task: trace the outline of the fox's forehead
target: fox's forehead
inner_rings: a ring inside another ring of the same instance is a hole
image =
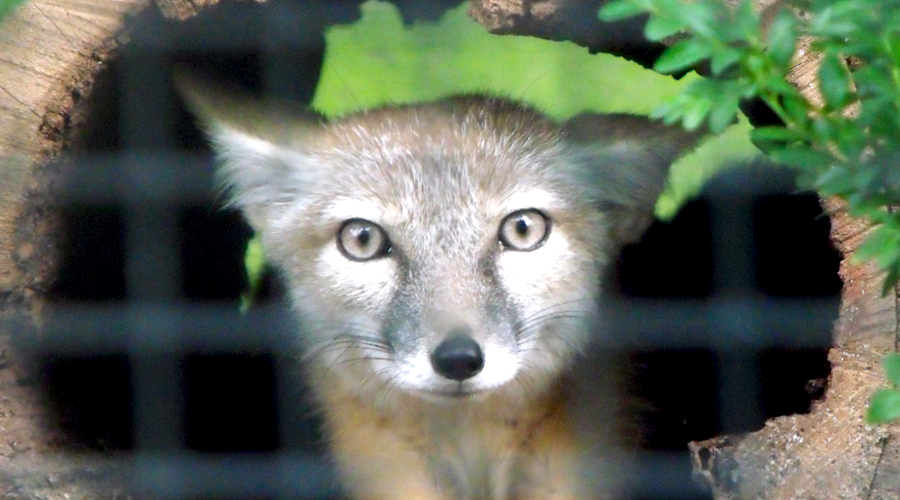
[[[470,208],[485,212],[502,211],[531,197],[533,204],[550,204],[554,185],[554,167],[560,160],[561,147],[550,125],[543,120],[530,122],[529,116],[513,113],[501,119],[493,114],[489,120],[482,116],[435,111],[431,108],[410,108],[404,118],[368,116],[334,124],[326,128],[316,142],[313,153],[324,167],[325,177],[318,190],[326,206],[326,215],[363,217],[367,214],[383,212],[387,219],[400,222],[417,214],[438,217],[449,209],[465,210]]]
[[[334,172],[396,175],[408,182],[414,182],[420,177],[447,182],[456,181],[462,183],[466,181],[494,184],[505,177],[542,169],[547,159],[558,154],[561,144],[558,126],[527,108],[485,99],[466,99],[459,101],[447,101],[426,105],[384,109],[352,116],[327,125],[309,138],[302,147],[317,152]]]
[[[516,191],[525,183],[547,184],[546,178],[561,155],[563,147],[558,127],[545,118],[526,109],[517,108],[488,111],[469,108],[448,110],[438,105],[396,109],[386,112],[360,115],[326,126],[315,139],[315,145],[310,144],[336,179],[376,184],[378,191],[416,191],[420,194],[452,194],[456,191],[465,192],[473,189],[491,192]]]
[[[452,203],[450,199],[422,201],[404,205],[400,200],[387,199],[383,196],[368,193],[357,196],[338,196],[330,199],[321,212],[321,216],[327,220],[337,222],[358,218],[368,219],[388,227],[400,227],[419,226],[425,223],[452,225],[464,225],[497,219],[518,210],[534,208],[552,212],[564,209],[566,204],[559,194],[542,188],[530,187],[513,192],[506,196],[472,196],[462,205]]]

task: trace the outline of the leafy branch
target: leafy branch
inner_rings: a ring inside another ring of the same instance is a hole
[[[669,123],[681,122],[689,130],[705,125],[713,133],[718,133],[735,119],[741,99],[760,98],[780,119],[784,125],[755,128],[751,135],[756,145],[777,162],[796,168],[800,172],[798,184],[827,196],[838,196],[846,200],[850,215],[872,221],[874,230],[856,254],[857,259],[872,259],[886,274],[882,293],[888,293],[900,278],[900,212],[893,210],[900,202],[900,0],[799,0],[777,12],[765,31],[751,1],[743,0],[733,10],[718,0],[616,0],[600,9],[600,18],[609,22],[644,13],[650,14],[644,35],[655,41],[678,37],[656,62],[655,69],[668,74],[708,64],[710,77],[690,84],[682,93],[658,107],[652,115]],[[811,39],[811,49],[822,55],[817,80],[822,102],[812,102],[786,80],[799,37]],[[852,72],[847,61],[854,62]]]
[[[872,396],[866,417],[870,423],[888,423],[900,418],[900,354],[896,353],[891,353],[884,359],[883,364],[888,381],[893,388],[884,388],[880,389]]]

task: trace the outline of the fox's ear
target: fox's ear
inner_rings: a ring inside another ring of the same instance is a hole
[[[257,98],[231,84],[219,81],[184,67],[177,67],[174,72],[175,86],[191,111],[199,118],[202,127],[210,139],[219,164],[219,174],[231,191],[232,202],[244,210],[252,225],[259,230],[269,225],[269,207],[282,206],[300,199],[304,192],[317,177],[318,168],[305,152],[306,146],[322,127],[323,118],[292,102]]]
[[[622,245],[638,241],[653,220],[653,212],[656,201],[666,183],[670,166],[680,156],[692,148],[697,142],[701,134],[688,132],[680,128],[667,126],[640,116],[620,114],[581,114],[562,124],[564,142],[570,155],[578,165],[581,180],[591,187],[597,201],[610,213],[611,235],[617,244]]]

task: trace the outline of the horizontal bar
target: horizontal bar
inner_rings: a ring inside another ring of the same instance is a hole
[[[792,299],[759,297],[734,297],[728,296],[699,300],[638,300],[618,301],[605,305],[601,310],[602,320],[607,326],[608,338],[602,338],[599,344],[610,347],[641,348],[702,348],[719,349],[726,348],[825,347],[831,345],[833,324],[838,316],[839,298]]]
[[[673,500],[678,499],[691,499],[708,498],[709,494],[706,487],[693,480],[693,473],[688,452],[642,452],[629,459],[629,464],[625,476],[624,490],[629,498],[657,498]]]
[[[325,456],[308,453],[279,452],[254,454],[246,453],[217,453],[213,454],[176,452],[178,453],[138,453],[120,456],[116,460],[116,470],[129,475],[137,494],[148,494],[161,500],[195,498],[323,498],[337,494],[337,479],[332,465]],[[704,488],[691,480],[692,472],[688,456],[686,452],[649,452],[608,459],[617,466],[623,480],[621,486],[629,496],[676,499],[703,497]]]
[[[19,341],[20,346],[45,352],[68,354],[83,354],[161,352],[201,352],[280,350],[291,342],[292,335],[296,335],[297,324],[285,307],[270,307],[241,314],[236,304],[202,305],[183,304],[123,303],[49,307],[45,315],[45,320],[40,337],[23,336]],[[153,326],[161,323],[173,330],[162,334]]]
[[[207,201],[216,196],[216,182],[213,177],[212,155],[181,152],[164,151],[158,152],[95,153],[87,155],[68,155],[65,161],[78,166],[76,171],[83,175],[72,176],[61,191],[62,203],[102,204],[128,206],[156,203],[178,203],[188,201]]]
[[[45,327],[39,337],[23,336],[18,344],[49,352],[88,354],[153,351],[194,352],[278,350],[291,343],[301,329],[285,304],[275,305],[243,315],[238,312],[236,304],[147,304],[123,303],[100,305],[65,304],[51,307],[45,316]],[[598,336],[597,341],[600,347],[633,349],[654,348],[723,348],[828,347],[833,323],[837,316],[837,299],[781,299],[748,297],[744,298],[716,298],[705,300],[619,300],[605,305],[599,313],[607,333]],[[140,325],[147,325],[146,331],[153,331],[160,322],[176,330],[167,334],[142,335]]]
[[[151,201],[160,202],[206,200],[219,194],[220,188],[213,177],[212,154],[184,151],[162,150],[158,151],[130,151],[119,153],[96,153],[66,156],[66,161],[80,166],[80,171],[91,174],[76,177],[62,190],[63,202],[99,203],[125,205],[146,203]],[[764,176],[739,175],[743,172],[739,170],[733,173],[727,172],[713,180],[703,191],[709,199],[729,199],[739,196],[796,193],[790,179],[780,175]]]
[[[131,465],[134,482],[137,492],[162,500],[196,498],[322,498],[333,494],[335,490],[334,473],[324,457],[310,454],[275,453],[271,454],[151,454],[141,453],[134,456]]]

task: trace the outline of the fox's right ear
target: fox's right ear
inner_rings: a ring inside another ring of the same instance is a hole
[[[584,167],[582,171],[584,185],[593,186],[597,200],[603,204],[610,215],[610,236],[618,246],[637,242],[653,220],[655,203],[666,182],[670,166],[676,159],[694,147],[702,135],[702,132],[688,132],[678,127],[667,126],[642,116],[622,114],[599,114],[585,113],[563,123],[564,141],[572,158]]]
[[[305,152],[306,145],[321,128],[324,121],[320,115],[311,112],[296,103],[255,97],[231,84],[219,81],[185,67],[177,67],[173,73],[176,88],[192,112],[199,118],[203,129],[210,139],[219,164],[218,171],[224,182],[231,190],[232,203],[242,208],[255,229],[265,231],[271,222],[270,208],[296,202],[317,177],[318,168]]]

